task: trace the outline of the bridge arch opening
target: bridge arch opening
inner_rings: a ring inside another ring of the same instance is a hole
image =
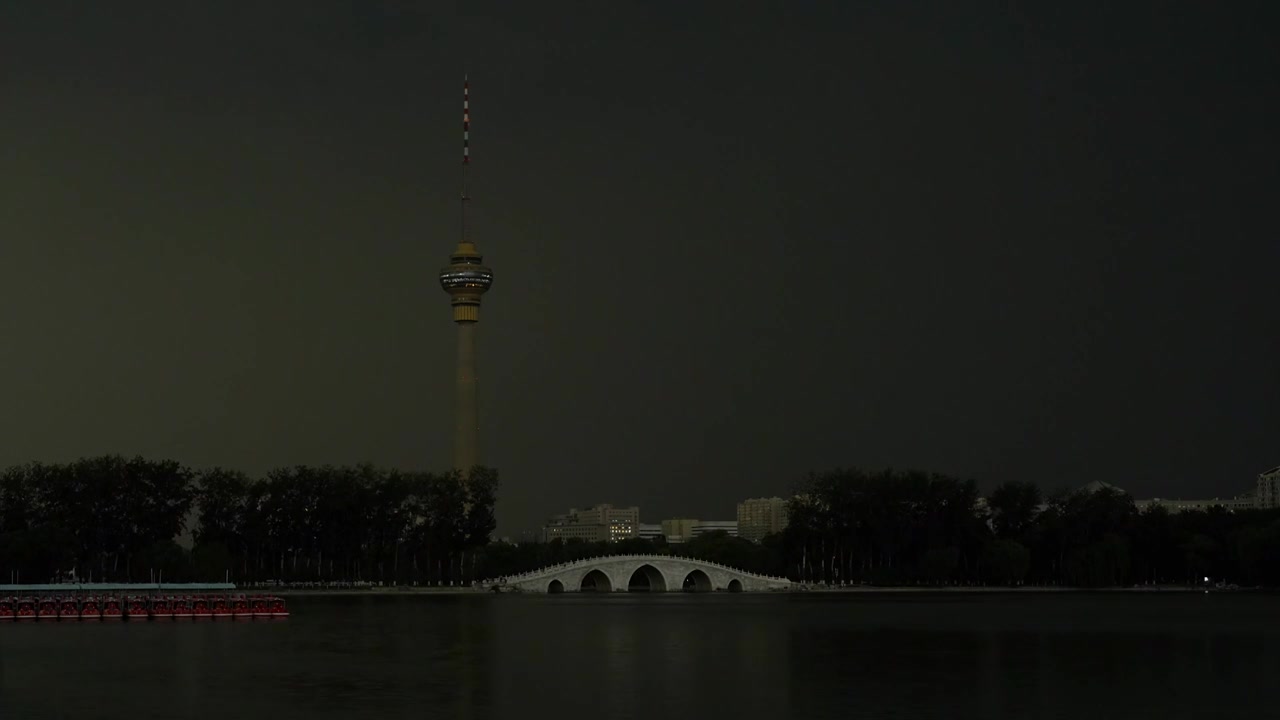
[[[682,590],[686,592],[711,592],[714,588],[709,577],[703,570],[694,568],[684,579],[682,585]]]
[[[564,592],[564,587],[562,582],[558,579],[554,579],[548,584],[547,592],[551,594],[558,594]]]
[[[651,565],[645,564],[634,571],[628,583],[628,592],[666,592],[667,588],[665,579],[660,571]]]
[[[598,569],[593,569],[583,577],[580,587],[580,592],[602,592],[607,593],[613,590],[611,582],[607,575]]]
[[[728,584],[727,589],[730,592],[743,592],[743,587],[741,581],[735,578],[731,580]]]

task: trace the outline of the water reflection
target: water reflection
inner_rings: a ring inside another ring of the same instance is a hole
[[[813,612],[814,619],[796,620],[790,630],[792,712],[808,718],[935,718],[941,713],[950,718],[1075,718],[1085,714],[1107,717],[1227,717],[1259,712],[1261,704],[1256,683],[1280,669],[1280,650],[1274,630],[1248,631],[1223,617],[1205,616],[1190,598],[1137,598],[1113,595],[1102,616],[1080,612],[1095,603],[1095,598],[984,598],[975,602],[937,596],[904,600],[880,598],[825,604],[831,612]],[[1234,610],[1261,619],[1267,612],[1268,599],[1238,597],[1228,601]],[[1149,617],[1153,601],[1163,611],[1181,607],[1170,616]]]
[[[457,597],[422,601],[416,598],[311,599],[294,602],[295,617],[285,621],[173,623],[66,623],[5,627],[0,638],[0,708],[5,718],[121,717],[144,718],[203,717],[280,718],[305,717],[420,717],[425,708],[449,709],[460,717],[485,717],[493,695],[493,604]]]
[[[710,717],[733,716],[756,717],[785,710],[785,635],[779,627],[759,622],[758,609],[740,614],[711,596],[677,594],[634,596],[616,594],[607,596],[573,595],[539,598],[512,598],[512,612],[499,620],[495,716],[506,717],[529,711],[528,698],[538,696],[541,709],[563,715],[614,713],[624,718],[651,712]],[[537,667],[536,672],[520,674],[521,668]]]
[[[0,718],[30,718],[356,718],[502,718],[540,716],[677,714],[690,717],[922,718],[1246,716],[1264,710],[1262,693],[1280,668],[1280,650],[1271,597],[1222,597],[1205,604],[1193,597],[831,597],[704,594],[606,595],[569,593],[558,596],[478,596],[298,599],[288,621],[243,623],[73,623],[0,626]]]

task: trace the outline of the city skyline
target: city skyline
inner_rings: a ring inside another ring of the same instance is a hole
[[[1231,512],[1246,510],[1268,510],[1280,507],[1280,467],[1273,467],[1257,474],[1255,480],[1227,494],[1201,497],[1160,495],[1136,496],[1127,489],[1095,480],[1077,487],[1041,488],[1046,506],[1050,493],[1074,493],[1105,488],[1129,495],[1139,513],[1157,506],[1173,514],[1186,511],[1205,511],[1216,507]],[[709,530],[722,525],[728,521],[710,519],[724,514],[723,508],[708,515],[685,512],[661,512],[643,516],[639,505],[615,505],[609,500],[598,500],[584,505],[585,511],[572,506],[567,513],[544,516],[540,529],[525,528],[518,531],[521,537],[536,537],[545,542],[553,538],[548,529],[557,525],[599,525],[607,528],[610,524],[604,512],[615,513],[637,529],[657,525],[665,526],[673,522],[695,524],[710,523]],[[737,508],[734,535],[757,542],[765,536],[783,530],[788,522],[786,504],[793,496],[744,498],[733,502]],[[562,535],[563,540],[574,536],[585,540],[590,534],[584,531],[573,535]],[[984,507],[988,499],[985,493],[977,498]],[[616,533],[604,533],[602,537],[615,538]]]
[[[478,404],[485,462],[500,470],[499,533],[513,533],[584,497],[623,497],[660,515],[720,516],[722,498],[780,494],[808,472],[843,466],[916,468],[996,483],[1029,479],[1047,490],[1101,479],[1142,497],[1234,495],[1280,461],[1280,381],[1265,338],[1280,336],[1273,278],[1280,256],[1268,212],[1277,144],[1266,111],[1273,60],[1264,24],[1224,7],[1187,4],[1156,15],[1131,7],[974,8],[878,3],[719,12],[693,5],[677,17],[639,6],[614,11],[551,3],[495,16],[482,8],[436,9],[410,3],[179,4],[141,1],[133,9],[19,1],[0,8],[0,136],[6,139],[0,178],[0,365],[9,411],[0,415],[0,465],[121,453],[260,472],[289,465],[360,464],[439,471],[453,465],[458,326],[446,328],[434,276],[457,230],[457,82],[463,69],[476,78],[483,108],[472,194],[474,236],[501,271],[500,300],[486,310]]]

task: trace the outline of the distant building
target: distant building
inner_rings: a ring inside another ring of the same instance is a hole
[[[737,537],[739,533],[739,528],[737,520],[725,520],[723,521],[697,521],[692,530],[692,536],[696,538],[704,534],[715,532],[724,532],[732,537]]]
[[[1219,507],[1232,512],[1256,508],[1254,497],[1247,495],[1230,498],[1194,499],[1190,500],[1157,498],[1134,501],[1137,509],[1144,512],[1154,507],[1162,507],[1171,514],[1175,514],[1186,511],[1206,511],[1214,507]]]
[[[597,525],[581,525],[566,523],[564,524],[549,524],[543,527],[543,542],[551,542],[557,539],[566,542],[573,540],[579,540],[585,542],[602,542],[608,540],[608,527]]]
[[[585,510],[570,509],[569,514],[575,516],[577,522],[584,524],[606,525],[616,522],[630,523],[632,525],[639,525],[639,508],[634,506],[623,508],[615,507],[609,504],[600,504]]]
[[[1256,507],[1260,509],[1269,509],[1280,508],[1280,466],[1259,474],[1256,489]]]
[[[1247,494],[1229,498],[1185,499],[1156,498],[1135,500],[1134,505],[1142,513],[1153,507],[1159,506],[1172,514],[1189,511],[1206,511],[1214,507],[1220,507],[1231,512],[1255,508],[1255,499]],[[1076,493],[1093,492],[1103,489],[1124,493],[1123,489],[1103,482],[1095,481],[1080,488]]]
[[[779,497],[747,499],[737,505],[737,526],[738,536],[753,542],[759,542],[768,535],[780,532],[787,527],[788,519],[786,501]]]
[[[681,544],[706,533],[717,531],[723,531],[732,536],[738,536],[738,523],[734,521],[708,521],[684,518],[663,520],[660,526],[668,544]]]
[[[542,536],[545,543],[557,539],[565,541],[576,539],[586,542],[614,542],[638,536],[639,522],[639,507],[617,508],[608,504],[601,504],[584,510],[572,508],[567,513],[550,518],[543,528]]]
[[[629,521],[619,520],[615,520],[608,523],[607,527],[608,529],[607,539],[611,542],[617,542],[622,540],[631,539],[638,537],[638,523],[633,523]]]
[[[1206,511],[1216,506],[1232,512],[1256,509],[1263,509],[1280,507],[1280,466],[1260,474],[1257,479],[1256,492],[1239,495],[1229,498],[1193,499],[1188,500],[1178,499],[1156,498],[1135,501],[1135,505],[1142,511],[1159,506],[1171,513],[1190,511]]]
[[[663,538],[663,530],[661,524],[650,524],[642,523],[637,526],[637,533],[639,538],[652,541]]]
[[[1258,482],[1257,495],[1250,494],[1238,495],[1230,498],[1186,499],[1155,498],[1134,500],[1135,506],[1141,513],[1158,506],[1173,514],[1188,511],[1206,511],[1214,507],[1219,507],[1232,512],[1264,507],[1264,492],[1271,492],[1273,498],[1271,507],[1280,507],[1280,468],[1276,468],[1259,476]],[[1077,496],[1095,493],[1102,490],[1128,494],[1124,489],[1101,481],[1092,481],[1072,491],[1068,495]],[[979,498],[974,509],[981,514],[989,514],[991,510],[987,498]],[[1048,503],[1042,503],[1037,506],[1034,514],[1038,515],[1048,509]],[[1265,484],[1267,477],[1271,485]],[[988,516],[988,525],[992,521]]]
[[[686,542],[693,538],[693,530],[698,522],[696,519],[677,519],[662,520],[661,524],[662,532],[669,544],[676,544]]]

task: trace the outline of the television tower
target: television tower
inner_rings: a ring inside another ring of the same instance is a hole
[[[453,319],[457,327],[456,384],[454,467],[465,473],[480,463],[478,443],[479,426],[477,393],[476,336],[482,296],[492,285],[492,271],[481,263],[483,259],[469,235],[467,224],[469,152],[469,83],[464,75],[463,114],[463,143],[461,181],[461,229],[459,243],[450,257],[450,264],[440,271],[439,277],[442,288],[451,296]]]

